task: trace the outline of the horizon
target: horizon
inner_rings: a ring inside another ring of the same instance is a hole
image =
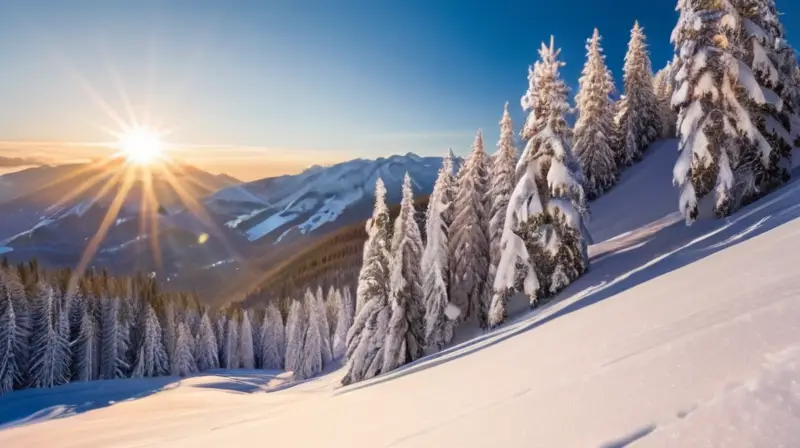
[[[138,123],[163,133],[174,158],[215,174],[224,173],[245,181],[297,173],[315,164],[328,165],[356,158],[374,158],[411,152],[424,156],[444,156],[449,148],[461,156],[467,154],[478,129],[483,129],[487,152],[494,152],[503,105],[507,101],[517,129],[525,116],[518,103],[527,87],[527,67],[536,61],[539,44],[554,36],[566,65],[561,73],[574,94],[585,57],[585,41],[596,27],[601,31],[607,63],[620,90],[623,60],[632,26],[637,19],[646,31],[654,72],[673,57],[669,36],[678,18],[673,0],[643,7],[633,0],[621,0],[610,7],[583,0],[569,6],[519,0],[465,5],[452,1],[431,4],[416,0],[399,6],[352,0],[336,6],[313,0],[302,14],[278,2],[245,1],[230,9],[212,1],[162,3],[152,0],[129,9],[123,1],[77,2],[66,10],[53,0],[39,0],[11,6],[0,20],[0,58],[11,61],[0,75],[0,157],[21,159],[0,162],[0,174],[26,166],[102,158],[112,155],[113,133]],[[777,2],[790,42],[799,47],[798,37],[790,32],[800,24],[800,5],[781,0]]]

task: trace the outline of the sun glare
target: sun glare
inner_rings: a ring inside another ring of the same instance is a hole
[[[164,149],[164,144],[161,140],[158,134],[149,130],[140,128],[136,128],[128,131],[121,135],[118,144],[122,155],[131,162],[140,165],[150,165],[162,158]]]

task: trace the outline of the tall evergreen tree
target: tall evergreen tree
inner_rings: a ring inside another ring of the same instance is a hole
[[[17,385],[21,385],[26,380],[27,370],[27,362],[29,350],[29,322],[27,313],[28,309],[24,290],[18,276],[13,272],[0,267],[0,395],[10,391]]]
[[[178,326],[173,365],[173,374],[181,377],[185,377],[197,372],[197,366],[194,358],[192,344],[193,346],[193,339],[187,324],[182,321]]]
[[[323,366],[329,365],[333,359],[330,334],[331,335],[329,322],[327,316],[327,312],[323,297],[323,291],[321,286],[318,286],[312,305],[315,307],[316,322],[313,323],[317,326],[321,338],[320,343],[320,348]]]
[[[164,344],[162,333],[162,328],[155,311],[151,305],[146,304],[142,335],[142,339],[134,370],[133,377],[152,377],[166,375],[169,371],[170,364]]]
[[[129,347],[128,332],[121,318],[120,307],[121,300],[116,296],[115,298],[105,300],[102,307],[101,355],[100,374],[101,378],[108,379],[123,378],[126,372],[129,367],[126,361],[126,354]]]
[[[653,82],[655,95],[659,104],[662,138],[674,138],[676,133],[677,115],[671,105],[671,101],[674,90],[674,74],[675,62],[672,61],[656,73]]]
[[[771,147],[752,121],[746,107],[748,98],[758,104],[765,104],[764,95],[748,66],[736,58],[735,36],[742,20],[729,0],[714,2],[702,0],[681,0],[678,4],[680,17],[672,37],[679,59],[675,80],[678,86],[671,103],[679,110],[678,132],[680,137],[680,155],[673,170],[674,180],[680,187],[679,209],[689,224],[698,218],[698,202],[713,190],[715,194],[715,214],[721,217],[727,216],[734,207],[734,168],[744,154],[743,146],[754,145],[762,161],[768,161]]]
[[[101,328],[97,323],[93,315],[88,308],[84,308],[79,328],[78,334],[71,344],[74,364],[74,376],[77,381],[88,381],[98,379],[98,374],[102,374],[102,332]]]
[[[196,358],[199,371],[203,371],[219,367],[219,362],[217,342],[211,322],[210,317],[206,311],[202,317],[196,344],[197,352]]]
[[[797,60],[794,51],[786,42],[784,32],[774,0],[739,0],[735,4],[740,20],[740,32],[734,33],[735,52],[750,68],[763,92],[765,101],[763,103],[751,100],[745,101],[752,119],[760,134],[764,136],[770,147],[769,155],[765,157],[766,148],[760,148],[756,145],[746,145],[743,149],[743,154],[734,171],[737,181],[738,193],[743,203],[748,203],[773,190],[789,179],[792,166],[792,152],[794,142],[790,132],[792,117],[795,113],[791,89],[792,73],[797,66]]]
[[[336,327],[334,332],[333,345],[333,358],[338,359],[344,357],[346,350],[346,343],[347,333],[353,323],[354,315],[354,305],[349,288],[345,286],[343,292],[336,292],[335,297],[338,301],[336,319]]]
[[[274,303],[270,303],[265,310],[261,333],[262,367],[265,369],[282,369],[284,366],[285,338],[285,330],[281,314],[277,307]]]
[[[388,330],[388,324],[391,313],[389,302],[389,265],[390,249],[389,212],[385,202],[386,188],[379,178],[376,184],[375,207],[372,217],[367,224],[368,239],[365,244],[363,262],[359,278],[356,319],[348,332],[346,346],[347,372],[342,381],[345,385],[375,376],[380,373],[383,362],[383,346]]]
[[[303,379],[310,378],[318,374],[322,371],[324,365],[323,348],[323,337],[321,333],[322,329],[320,323],[324,316],[320,314],[322,310],[319,305],[317,296],[309,289],[305,293],[304,307],[308,322],[303,347],[303,360],[300,371],[296,373],[296,378]]]
[[[523,98],[523,107],[532,110],[522,135],[530,136],[524,154],[529,158],[520,165],[526,168],[511,197],[503,239],[510,243],[504,247],[495,288],[512,283],[517,259],[522,254],[527,272],[525,288],[533,305],[541,299],[556,293],[585,272],[588,266],[588,260],[582,216],[587,212],[579,170],[571,150],[568,126],[564,117],[568,108],[567,101],[568,89],[560,77],[559,70],[565,64],[558,60],[559,52],[552,41],[549,47],[542,45],[540,52],[541,59],[530,73],[533,79],[531,87]],[[517,234],[524,243],[524,251],[512,244],[511,233]],[[505,317],[502,312],[493,313],[492,325],[498,325]]]
[[[577,107],[580,113],[574,132],[574,152],[581,165],[587,198],[591,200],[597,198],[616,183],[618,175],[614,151],[612,147],[614,127],[610,96],[614,90],[614,84],[611,73],[605,63],[605,56],[600,44],[601,36],[596,28],[587,45],[587,59],[579,83],[580,91],[576,97]]]
[[[482,134],[478,131],[471,154],[459,171],[457,182],[457,190],[454,202],[454,215],[449,243],[451,256],[450,274],[450,302],[461,309],[461,317],[463,321],[477,320],[483,329],[487,326],[488,295],[490,291],[487,282],[489,271],[489,262],[488,213],[486,201],[487,185],[487,159],[484,150]]]
[[[421,266],[423,246],[419,227],[415,218],[414,200],[410,176],[406,173],[403,186],[403,197],[399,216],[396,220],[393,235],[392,258],[390,264],[390,298],[392,315],[389,324],[388,334],[384,348],[384,363],[382,369],[384,373],[420,358],[424,354],[425,340],[425,332]]]
[[[242,313],[242,321],[239,333],[239,345],[238,349],[239,355],[239,364],[242,368],[249,369],[255,368],[255,361],[254,346],[252,326],[248,310],[244,309]]]
[[[285,369],[292,372],[297,379],[302,378],[303,370],[305,364],[304,355],[304,347],[308,323],[308,319],[302,301],[298,300],[293,300],[291,304],[286,326],[286,342]]]
[[[452,208],[451,197],[449,193],[452,183],[452,165],[449,155],[444,160],[432,192],[429,198],[426,220],[426,235],[427,239],[421,263],[423,276],[422,282],[423,298],[425,309],[425,336],[426,346],[433,351],[438,351],[452,339],[453,323],[446,314],[446,309],[449,303],[448,290],[447,286],[449,273],[449,247],[448,243],[449,229],[446,218]]]
[[[653,88],[653,77],[651,64],[643,30],[639,25],[637,20],[632,31],[624,66],[624,81],[625,93],[624,98],[618,108],[618,114],[616,121],[619,128],[619,135],[620,139],[617,156],[619,166],[628,165],[641,159],[643,152],[647,146],[658,138],[661,132],[660,126],[661,122],[658,104]]]
[[[32,349],[30,370],[32,387],[53,387],[67,382],[69,378],[70,350],[68,338],[69,332],[69,321],[67,313],[61,307],[60,301],[50,285],[41,282],[38,287],[38,293],[33,311],[32,342]]]
[[[235,315],[229,318],[227,322],[224,345],[223,352],[224,367],[227,369],[235,369],[239,367],[239,336],[238,321]]]

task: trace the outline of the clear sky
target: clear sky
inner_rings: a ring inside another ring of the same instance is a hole
[[[166,138],[184,148],[176,155],[207,169],[249,179],[296,171],[314,163],[330,163],[355,157],[376,157],[410,151],[425,155],[444,154],[449,146],[465,155],[477,128],[484,128],[488,149],[493,150],[503,103],[509,100],[515,121],[523,119],[518,100],[527,87],[527,66],[536,59],[539,44],[553,34],[567,64],[562,74],[575,86],[584,60],[584,42],[596,26],[602,32],[609,64],[619,81],[630,28],[638,18],[648,36],[655,69],[671,59],[670,33],[676,22],[675,0],[405,0],[263,0],[255,1],[185,0],[165,1],[4,0],[0,20],[0,156],[41,158],[48,161],[81,159],[101,155],[108,150],[86,144],[114,140],[106,133],[135,118],[171,132]],[[790,42],[800,47],[800,1],[778,0]]]

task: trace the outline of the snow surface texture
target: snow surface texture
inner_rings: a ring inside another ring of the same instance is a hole
[[[638,214],[616,214],[616,228],[590,248],[593,268],[546,307],[512,316],[508,324],[380,377],[340,389],[341,370],[306,382],[291,383],[286,375],[267,371],[217,371],[177,382],[177,378],[101,381],[10,393],[0,401],[0,446],[127,446],[216,447],[268,439],[273,446],[380,447],[623,447],[765,447],[792,446],[800,437],[800,278],[796,274],[800,254],[800,236],[800,182],[794,182],[724,220],[700,220],[688,229],[675,209],[677,190],[654,180],[670,177],[671,164],[659,162],[662,150],[677,158],[675,144],[658,146],[594,207],[598,227],[614,207],[647,196],[648,214],[663,206],[667,212],[644,224]],[[640,175],[650,179],[650,194],[641,191]]]

